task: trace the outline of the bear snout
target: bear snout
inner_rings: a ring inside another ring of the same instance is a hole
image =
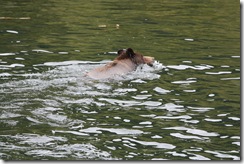
[[[147,63],[149,66],[153,66],[154,61],[154,57],[148,56],[143,56],[143,59],[146,65]]]

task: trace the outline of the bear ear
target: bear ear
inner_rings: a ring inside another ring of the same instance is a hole
[[[124,50],[122,49],[120,51],[119,49],[117,53],[118,55],[122,54]]]
[[[129,56],[131,58],[133,58],[135,55],[134,50],[133,52],[132,48],[128,48],[126,52]]]

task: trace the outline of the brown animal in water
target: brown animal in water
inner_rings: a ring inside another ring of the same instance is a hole
[[[128,73],[129,72],[134,71],[137,67],[138,65],[143,64],[147,64],[151,66],[152,66],[154,61],[154,57],[146,56],[144,56],[138,53],[134,53],[134,51],[130,48],[126,49],[120,50],[118,52],[118,56],[111,62],[110,62],[105,65],[94,69],[87,73],[88,76],[94,79],[103,79],[110,78],[116,75],[124,75]]]

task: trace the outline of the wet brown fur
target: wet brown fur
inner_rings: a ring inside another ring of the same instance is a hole
[[[131,59],[132,61],[133,62],[137,65],[141,64],[145,64],[144,59],[143,61],[143,57],[142,55],[138,53],[134,53],[134,51],[130,48],[126,49],[128,50],[119,50],[118,53],[119,56],[116,58],[114,59],[117,60]]]
[[[92,78],[98,79],[107,78],[116,74],[125,74],[136,69],[137,66],[141,64],[147,64],[150,66],[152,66],[152,61],[153,63],[154,59],[153,57],[144,56],[138,53],[134,53],[134,51],[131,48],[120,50],[118,52],[118,56],[111,62],[108,63],[104,66],[96,68],[86,74]]]

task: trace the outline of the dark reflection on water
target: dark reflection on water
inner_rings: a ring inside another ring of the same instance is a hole
[[[239,4],[216,0],[198,1],[139,1],[101,1],[97,2],[87,1],[9,1],[1,2],[0,11],[0,127],[0,158],[7,160],[119,160],[240,160],[240,33]],[[118,77],[112,80],[98,81],[92,81],[84,76],[85,72],[114,58],[113,52],[126,47],[131,47],[145,55],[154,56],[157,61],[153,67],[143,66],[126,76]]]

